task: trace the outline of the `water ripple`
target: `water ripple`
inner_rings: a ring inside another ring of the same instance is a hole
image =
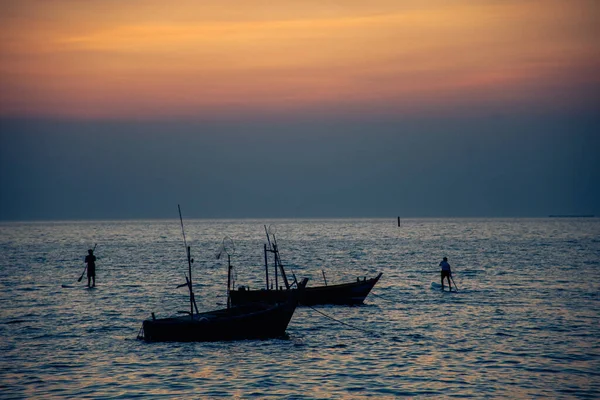
[[[282,261],[315,284],[323,284],[323,270],[330,284],[383,273],[383,277],[362,307],[318,307],[331,319],[306,308],[299,308],[289,325],[287,339],[217,343],[146,343],[135,340],[143,319],[155,312],[157,316],[173,315],[188,304],[185,290],[175,288],[182,283],[186,262],[177,221],[127,221],[0,224],[0,379],[3,398],[214,398],[218,397],[261,398],[395,398],[399,397],[518,398],[600,398],[600,328],[599,324],[600,286],[592,277],[600,275],[600,220],[443,220],[403,220],[402,229],[385,220],[190,221],[186,227],[195,262],[197,306],[208,310],[225,301],[226,265],[213,259],[224,234],[236,240],[235,268],[236,282],[256,288],[264,286],[262,250],[264,223],[276,225]],[[98,289],[86,290],[77,281],[88,246],[98,243]],[[444,254],[450,258],[459,292],[445,293],[430,288],[431,282],[439,282],[438,262]]]

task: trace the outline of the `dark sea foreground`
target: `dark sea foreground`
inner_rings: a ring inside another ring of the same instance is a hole
[[[309,285],[323,285],[323,270],[329,285],[384,274],[363,306],[298,308],[283,339],[208,343],[146,343],[135,339],[143,321],[153,312],[160,318],[188,308],[187,289],[175,287],[184,282],[187,268],[179,221],[60,222],[48,223],[0,223],[0,398],[215,398],[219,397],[262,398],[375,398],[418,397],[529,398],[537,396],[555,398],[600,398],[600,219],[406,219],[399,228],[394,220],[185,220],[187,238],[192,250],[198,307],[205,310],[225,307],[226,299],[226,263],[214,257],[225,234],[235,241],[236,285],[265,286],[262,249],[265,238],[263,224],[275,226],[283,263],[299,277],[310,277]],[[97,288],[89,290],[76,281],[84,269],[83,258],[97,242]],[[459,292],[450,293],[432,289],[432,282],[439,282],[438,264],[444,255],[449,258]]]

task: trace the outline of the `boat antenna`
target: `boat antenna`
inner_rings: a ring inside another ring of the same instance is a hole
[[[287,279],[285,272],[280,256],[276,238],[274,233],[272,233],[273,239],[273,247],[275,255],[275,262],[278,267],[279,267],[286,289],[290,289],[290,285]]]
[[[187,285],[189,289],[190,297],[190,315],[193,320],[195,301],[192,284],[192,270],[191,266],[193,262],[193,259],[191,259],[190,247],[187,245],[182,216],[180,205],[178,203],[178,207],[181,225],[183,238],[187,256],[188,264],[189,281],[186,276]],[[197,305],[196,308],[197,310]]]
[[[229,236],[225,236],[222,243],[222,251],[226,252],[228,256],[228,272],[227,295],[227,309],[231,308],[231,290],[232,286],[235,286],[235,281],[232,282],[232,270],[233,268],[231,264],[231,257],[235,251],[235,246],[233,240]]]
[[[270,225],[268,231],[266,225],[264,225],[265,232],[266,234],[269,247],[268,251],[273,253],[275,258],[274,272],[275,278],[275,290],[278,290],[278,270],[277,272],[278,266],[276,261],[276,257],[275,250],[272,245],[270,238],[270,232],[275,229]]]
[[[187,249],[188,246],[187,245],[186,238],[184,230],[184,225],[183,223],[181,209],[179,204],[178,203],[178,208],[180,219],[182,232],[184,243],[185,248]]]

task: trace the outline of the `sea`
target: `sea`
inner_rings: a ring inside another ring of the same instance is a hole
[[[479,219],[401,219],[399,227],[395,217],[388,219],[183,220],[186,242],[194,259],[192,275],[198,308],[207,311],[226,307],[228,256],[216,257],[220,253],[230,256],[235,287],[242,285],[258,289],[266,286],[263,250],[267,231],[275,236],[288,276],[309,277],[309,285],[337,284],[384,274],[361,306],[298,307],[282,339],[203,343],[149,343],[136,339],[145,318],[170,316],[189,309],[188,289],[182,288],[188,268],[180,219],[131,221],[1,222],[0,232],[0,399],[44,398],[109,399],[152,398],[268,398],[283,399],[426,398],[600,398],[600,218]],[[86,276],[79,282],[87,250],[94,247],[97,258],[96,288],[86,289]],[[439,262],[446,256],[452,267],[455,286],[452,292],[431,285],[440,281]]]

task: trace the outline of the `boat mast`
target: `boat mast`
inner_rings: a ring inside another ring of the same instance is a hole
[[[276,290],[278,290],[278,269],[280,270],[282,278],[286,287],[286,289],[290,289],[290,285],[287,279],[283,265],[280,260],[276,238],[273,233],[273,242],[271,242],[269,232],[267,229],[266,225],[264,225],[265,231],[269,245],[269,249],[274,255],[274,270],[275,274]],[[265,264],[266,262],[266,246],[265,248]],[[267,275],[267,281],[268,279],[268,273]]]
[[[230,256],[228,253],[228,275],[227,294],[227,308],[229,309],[231,306],[231,270],[232,268],[230,260]]]
[[[265,265],[266,283],[266,290],[269,290],[269,283],[268,266],[267,247],[266,242],[264,245],[264,255]]]
[[[286,289],[290,290],[290,285],[287,279],[284,268],[279,255],[278,247],[275,235],[273,233],[273,245],[275,256],[276,269],[278,265],[281,272],[282,278],[286,287]]]
[[[278,269],[276,254],[270,239],[269,233],[265,224],[264,227],[268,242],[269,246],[269,251],[273,253],[274,253],[275,261],[274,267],[275,281],[275,290],[279,290],[278,283],[278,274],[277,267]]]
[[[188,279],[187,285],[189,289],[190,297],[190,315],[193,320],[195,302],[192,284],[192,270],[191,266],[193,262],[191,255],[190,248],[187,244],[184,230],[181,209],[179,204],[178,207],[183,237],[187,255],[188,265],[189,281]]]
[[[227,308],[229,309],[231,306],[231,291],[233,286],[235,286],[235,281],[233,276],[232,278],[232,270],[233,266],[231,264],[231,256],[235,251],[235,246],[233,240],[229,236],[225,236],[222,242],[221,249],[217,255],[217,259],[221,259],[220,258],[223,252],[226,252],[228,256],[228,266],[227,295]]]

